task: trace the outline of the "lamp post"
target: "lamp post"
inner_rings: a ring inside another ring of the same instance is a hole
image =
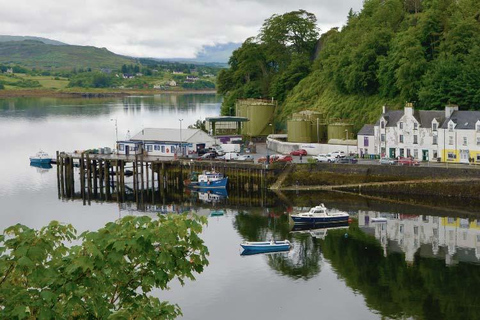
[[[182,157],[184,155],[183,152],[183,148],[182,143],[183,145],[182,134],[182,123],[183,119],[179,119],[180,127],[180,149]]]
[[[347,152],[347,156],[349,156],[349,152],[348,137],[348,129],[345,129],[346,137]]]
[[[117,118],[113,118],[111,119],[110,120],[110,121],[114,121],[115,123],[115,131],[116,137],[115,146],[116,146],[118,139],[118,129],[117,122]]]

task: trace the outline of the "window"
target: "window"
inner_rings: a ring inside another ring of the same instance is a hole
[[[399,232],[402,233],[403,233],[404,229],[404,225],[402,223],[399,227]]]
[[[124,151],[124,144],[119,144],[119,151]]]
[[[438,157],[438,153],[435,149],[433,152],[433,159],[437,159]]]
[[[364,138],[364,146],[367,147],[369,146],[369,139],[366,135]]]
[[[433,131],[437,131],[438,125],[437,123],[433,123],[432,125],[432,129]]]
[[[418,128],[418,123],[414,122],[414,130],[417,130]]]
[[[418,135],[414,135],[414,141],[413,142],[414,144],[418,144]]]
[[[171,146],[171,151],[170,149],[171,153],[175,153],[176,146],[175,148],[175,146]]]
[[[463,145],[466,146],[468,141],[467,138],[468,137],[463,137]]]
[[[479,162],[480,162],[480,153],[477,153],[476,161]]]
[[[407,157],[411,157],[411,150],[409,149],[407,149]]]
[[[480,145],[480,136],[478,137],[477,137],[476,141],[477,139],[477,145]]]
[[[449,131],[453,131],[454,127],[454,124],[453,123],[449,123],[448,126]]]
[[[453,145],[453,141],[454,142],[453,136],[449,136],[449,145]]]
[[[151,152],[153,148],[152,149],[152,145],[146,145],[146,148],[147,152]]]
[[[418,149],[414,149],[414,158],[417,159],[418,159]]]
[[[165,146],[162,145],[161,148],[161,152],[164,153],[165,153]]]
[[[437,145],[438,143],[438,136],[433,136],[433,145]]]
[[[385,142],[385,134],[381,134],[381,142]]]
[[[381,128],[384,129],[385,127],[385,123],[386,122],[382,121],[381,121],[380,125],[381,123]]]
[[[400,157],[404,157],[404,149],[402,148],[399,149],[400,153],[399,151],[400,154]]]
[[[456,158],[456,154],[453,152],[448,152],[447,156],[448,160],[455,160]]]
[[[477,121],[476,127],[476,131],[480,131],[480,123],[478,122]]]
[[[158,144],[154,145],[154,149],[155,151],[159,151],[160,149],[160,145],[156,145]]]
[[[399,128],[402,129],[403,129],[403,122],[400,122],[399,124]]]
[[[400,143],[404,143],[404,136],[402,135],[400,135],[399,140],[400,138]]]

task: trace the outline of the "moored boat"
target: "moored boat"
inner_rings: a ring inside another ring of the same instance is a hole
[[[39,151],[35,156],[31,156],[30,159],[30,163],[33,164],[50,164],[53,158],[46,153],[42,151]]]
[[[285,251],[289,250],[291,247],[291,243],[287,240],[271,240],[273,241],[253,242],[245,242],[241,244],[241,247],[246,251],[258,253],[268,252]]]
[[[197,188],[209,189],[216,188],[226,188],[228,181],[228,177],[226,177],[221,173],[214,171],[204,171],[200,174],[196,173],[192,174],[192,178],[189,180],[185,180],[184,183],[190,187]]]
[[[313,207],[307,212],[300,213],[296,214],[292,214],[291,217],[295,224],[314,224],[312,225],[321,224],[332,224],[339,223],[343,224],[349,220],[349,214],[345,212],[334,212],[327,210],[323,203],[318,206]]]

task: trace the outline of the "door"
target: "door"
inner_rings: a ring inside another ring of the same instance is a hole
[[[129,145],[125,145],[125,153],[128,157],[129,153],[129,148],[130,150]]]
[[[390,148],[389,151],[389,157],[393,159],[396,158],[396,149],[394,148]]]
[[[429,161],[429,151],[427,150],[422,150],[422,160],[425,161]]]
[[[468,163],[469,161],[469,150],[460,150],[460,162],[464,163]]]

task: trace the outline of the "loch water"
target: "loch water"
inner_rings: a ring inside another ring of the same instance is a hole
[[[83,99],[42,98],[22,98],[0,99],[0,140],[1,144],[0,177],[0,231],[17,222],[38,229],[54,220],[72,224],[78,231],[95,230],[114,220],[127,215],[151,215],[192,211],[209,218],[202,236],[209,250],[209,267],[183,286],[174,281],[169,291],[154,290],[153,295],[180,305],[184,319],[479,319],[480,296],[477,292],[480,287],[480,212],[457,210],[368,199],[359,196],[327,192],[273,194],[257,193],[250,195],[248,201],[220,193],[179,192],[167,195],[156,203],[146,204],[93,201],[85,206],[81,199],[62,199],[58,197],[56,168],[37,168],[29,165],[29,157],[41,149],[53,155],[58,151],[69,151],[114,146],[117,128],[119,140],[125,138],[128,130],[132,136],[147,127],[179,128],[181,119],[184,128],[199,119],[219,115],[222,98],[214,94],[163,94],[150,96]],[[349,225],[332,228],[298,230],[291,225],[287,214],[307,209],[321,202],[329,209],[348,212],[354,220]],[[243,255],[239,244],[244,241],[258,241],[272,238],[292,241],[293,247],[289,252],[249,255]],[[376,217],[386,218],[384,222],[374,222]]]

